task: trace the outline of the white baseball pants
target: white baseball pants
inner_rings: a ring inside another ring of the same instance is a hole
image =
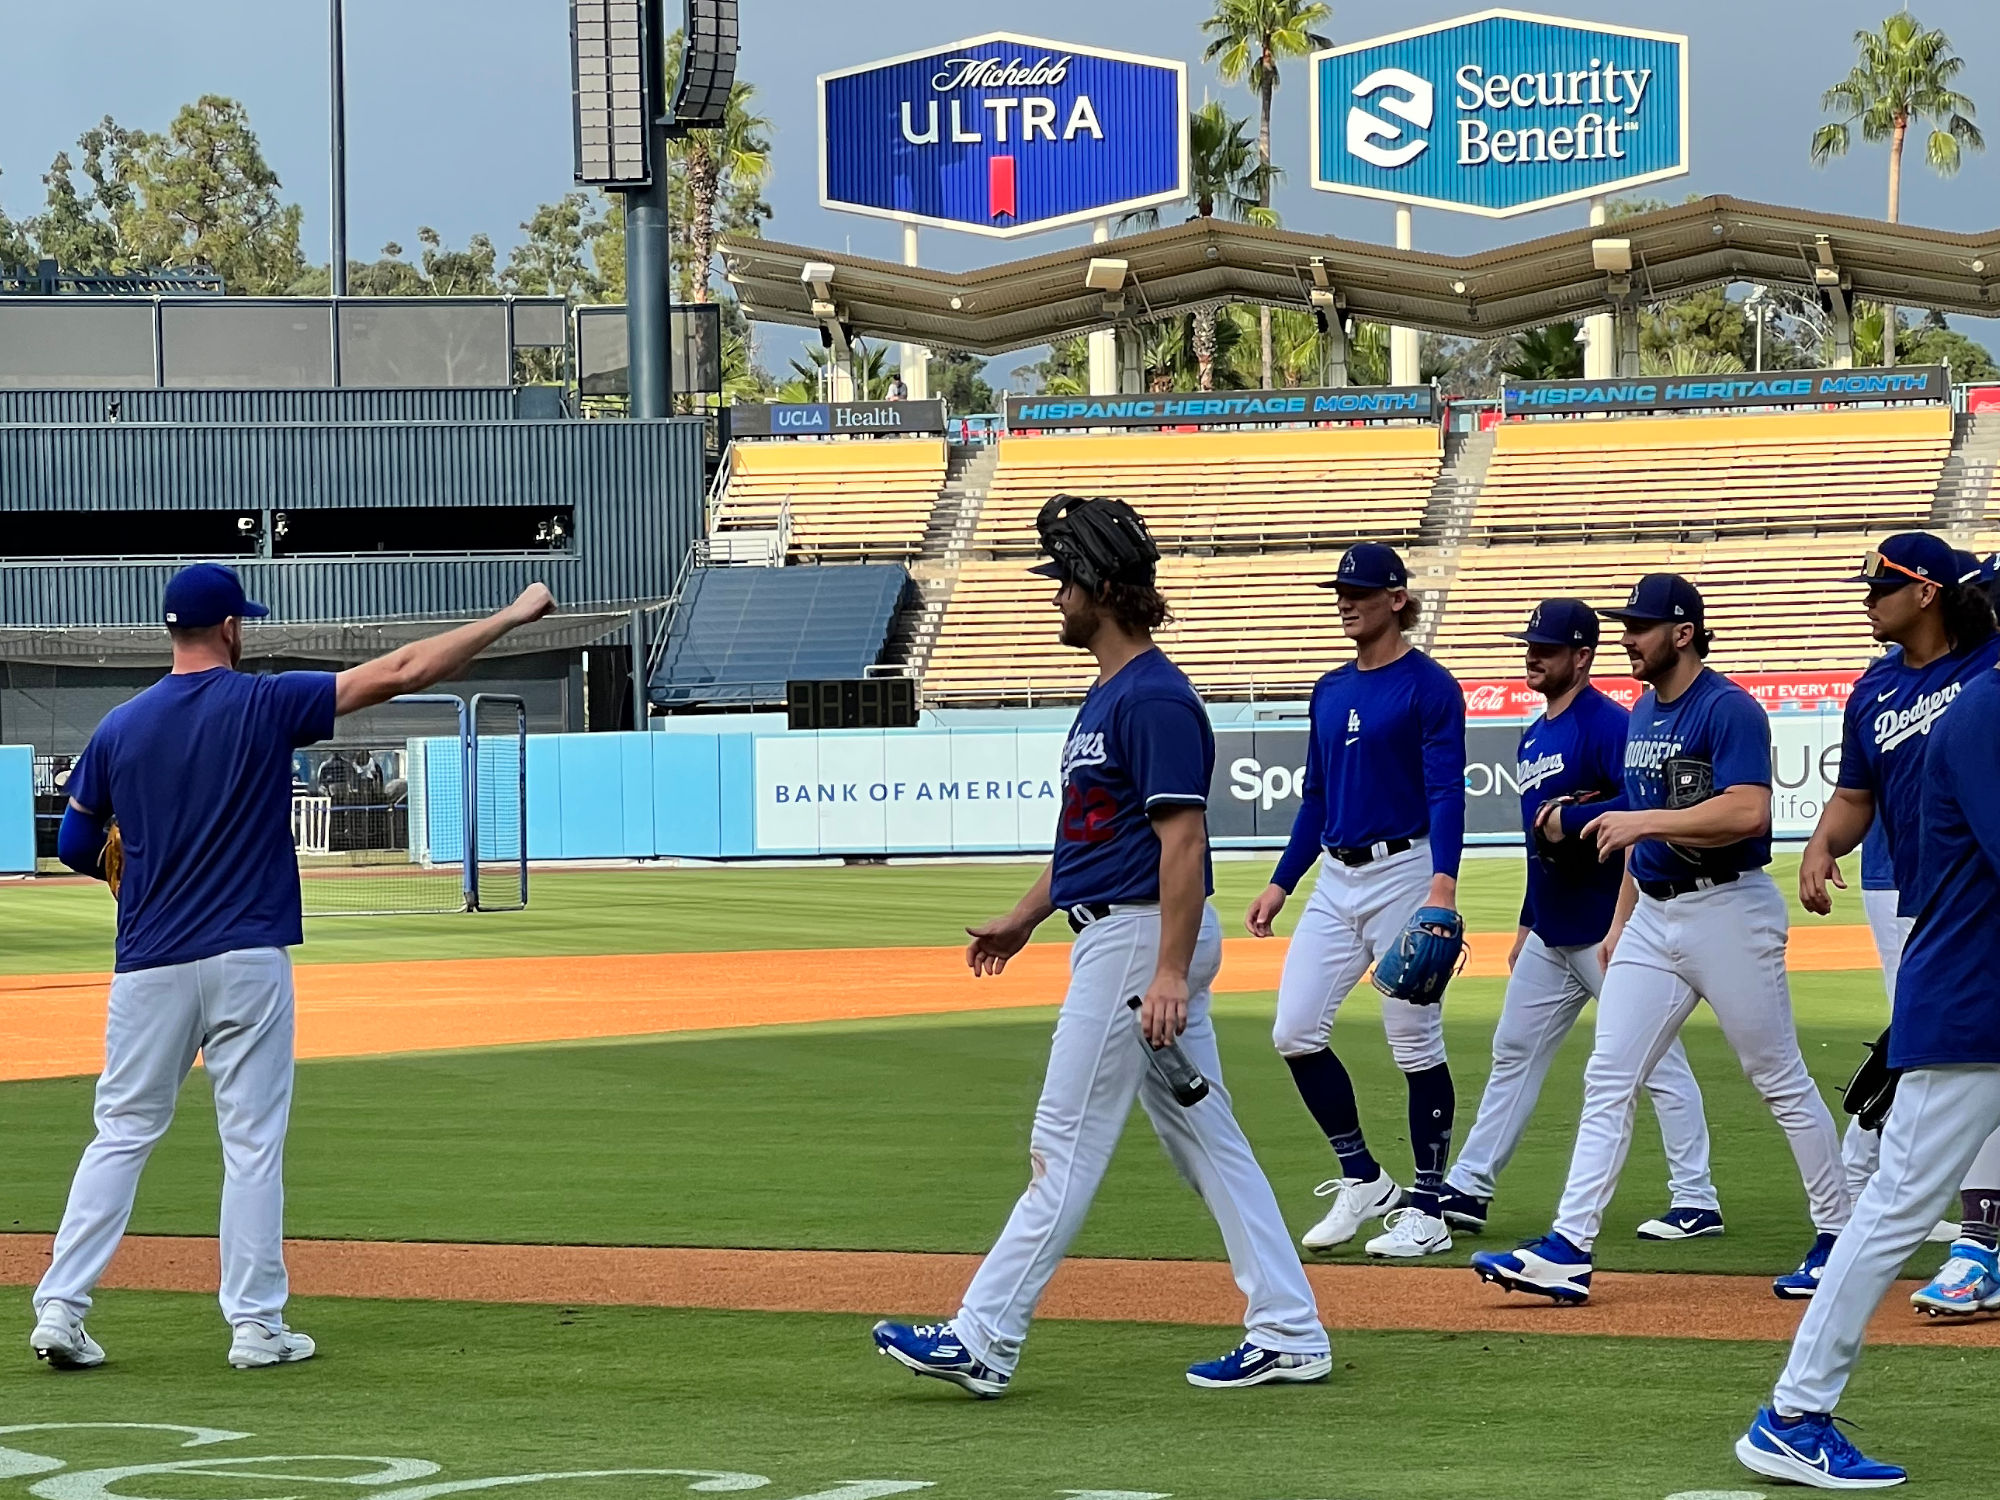
[[[1813,1223],[1820,1231],[1839,1231],[1852,1209],[1840,1163],[1840,1142],[1830,1113],[1803,1061],[1793,1022],[1785,965],[1788,913],[1784,898],[1766,872],[1752,871],[1731,882],[1663,901],[1640,894],[1605,976],[1576,1147],[1554,1228],[1582,1249],[1592,1248],[1629,1149],[1637,1095],[1700,999],[1706,998],[1743,1068],[1786,1134],[1806,1188]]]
[[[1180,1044],[1211,1086],[1207,1098],[1187,1109],[1178,1104],[1149,1064],[1128,999],[1148,989],[1157,963],[1160,926],[1158,907],[1119,907],[1082,930],[1072,949],[1071,974],[1030,1136],[1032,1179],[967,1290],[954,1326],[971,1354],[997,1371],[1014,1371],[1037,1303],[1080,1228],[1137,1098],[1177,1169],[1202,1198],[1218,1223],[1237,1284],[1247,1298],[1246,1336],[1264,1348],[1293,1353],[1324,1354],[1330,1343],[1275,1195],[1230,1107],[1210,1016],[1211,988],[1221,963],[1221,926],[1212,907],[1206,908],[1189,976],[1189,1016]]]
[[[1433,874],[1428,840],[1419,840],[1408,850],[1354,869],[1323,855],[1317,879],[1288,947],[1279,985],[1273,1041],[1282,1057],[1304,1056],[1326,1049],[1336,1012],[1373,963],[1396,943],[1416,910],[1425,904]],[[1419,1005],[1384,995],[1382,1001],[1384,1027],[1395,1062],[1404,1073],[1421,1072],[1447,1062],[1441,1005]]]
[[[263,948],[233,951],[194,962],[117,974],[110,988],[105,1067],[97,1084],[94,1113],[96,1133],[75,1174],[50,1266],[34,1295],[35,1306],[58,1300],[83,1313],[127,1226],[144,1164],[172,1121],[180,1088],[199,1054],[211,1079],[225,1166],[220,1218],[221,1308],[227,1322],[280,1326],[289,1286],[282,1256],[283,1154],[293,1087],[294,1010],[291,965],[285,949]]]
[[[1867,1323],[1904,1264],[1948,1207],[1980,1147],[2000,1126],[2000,1066],[1984,1065],[1914,1069],[1903,1075],[1882,1135],[1880,1164],[1855,1207],[1852,1221],[1839,1236],[1797,1333],[1787,1363],[1773,1394],[1780,1415],[1833,1411],[1858,1360]]]
[[[1604,976],[1595,945],[1552,947],[1530,931],[1511,971],[1493,1041],[1493,1061],[1474,1124],[1445,1180],[1452,1189],[1486,1200],[1494,1196],[1497,1178],[1519,1145],[1555,1056],[1589,1000],[1601,994]],[[1709,1167],[1710,1145],[1700,1088],[1677,1035],[1644,1082],[1658,1118],[1669,1169],[1670,1207],[1719,1209]]]

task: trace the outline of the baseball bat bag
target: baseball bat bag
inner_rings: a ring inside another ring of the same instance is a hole
[[[1136,996],[1128,999],[1128,1006],[1135,1016],[1135,1036],[1147,1055],[1150,1065],[1181,1106],[1190,1107],[1206,1097],[1211,1089],[1208,1082],[1188,1057],[1177,1041],[1171,1041],[1162,1047],[1154,1047],[1137,1024],[1143,1000]]]

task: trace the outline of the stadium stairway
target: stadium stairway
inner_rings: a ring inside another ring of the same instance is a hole
[[[1931,516],[1931,527],[1960,541],[1979,530],[1988,513],[1996,469],[2000,469],[2000,413],[1960,415],[1953,445],[1936,489]]]
[[[910,568],[913,588],[891,629],[883,659],[921,681],[958,576],[959,566],[977,527],[999,458],[998,445],[990,443],[976,448],[954,447],[949,458],[946,479],[924,534],[920,558]]]

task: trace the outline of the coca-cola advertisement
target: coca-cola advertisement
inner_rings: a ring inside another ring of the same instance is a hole
[[[1798,708],[1811,710],[1843,708],[1858,672],[1834,672],[1728,673],[1732,681],[1743,687],[1769,709]],[[1520,680],[1468,679],[1461,680],[1468,720],[1531,719],[1543,710],[1543,697]],[[1641,686],[1631,678],[1592,675],[1593,685],[1628,709],[1636,702]]]

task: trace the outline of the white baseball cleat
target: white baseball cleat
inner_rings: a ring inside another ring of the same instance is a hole
[[[229,1355],[229,1364],[236,1369],[262,1368],[311,1359],[316,1351],[316,1344],[309,1336],[280,1325],[275,1331],[253,1321],[236,1325]]]
[[[1345,1244],[1353,1239],[1364,1222],[1384,1216],[1406,1204],[1405,1193],[1383,1170],[1371,1181],[1349,1178],[1331,1180],[1320,1185],[1314,1190],[1317,1197],[1333,1196],[1333,1205],[1321,1221],[1301,1237],[1301,1244],[1309,1251],[1323,1251]]]
[[[1415,1258],[1447,1252],[1454,1247],[1449,1228],[1443,1219],[1413,1206],[1399,1209],[1388,1215],[1385,1221],[1385,1233],[1369,1240],[1365,1246],[1366,1253],[1372,1257]]]
[[[38,1309],[38,1321],[31,1335],[30,1346],[38,1359],[59,1370],[92,1369],[105,1363],[105,1352],[85,1331],[81,1317],[66,1303],[51,1301]]]
[[[1927,1243],[1951,1244],[1957,1241],[1960,1235],[1960,1225],[1954,1221],[1942,1220],[1935,1225],[1927,1236]]]

